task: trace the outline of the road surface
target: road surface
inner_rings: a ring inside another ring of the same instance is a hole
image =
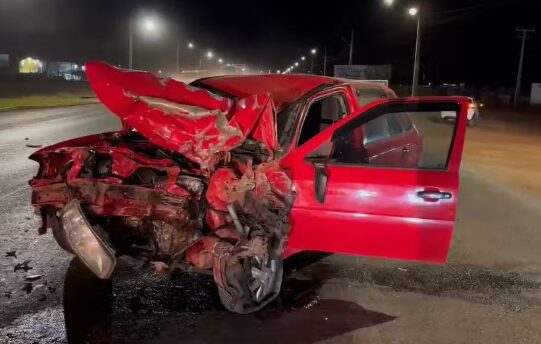
[[[30,190],[27,184],[38,166],[27,158],[36,145],[47,145],[69,138],[119,128],[119,122],[100,105],[0,113],[0,343],[66,343],[66,337],[62,299],[63,292],[67,297],[67,309],[76,309],[65,317],[71,331],[82,329],[76,326],[103,328],[97,342],[134,343],[234,343],[255,342],[314,343],[541,343],[541,337],[541,205],[539,192],[541,183],[524,171],[539,170],[541,162],[530,154],[541,149],[541,141],[533,130],[526,139],[521,133],[521,125],[509,131],[497,121],[488,120],[469,130],[462,173],[459,213],[449,264],[443,267],[340,256],[330,256],[316,263],[296,270],[285,282],[280,302],[255,315],[241,316],[225,312],[219,305],[212,282],[208,277],[177,274],[170,278],[125,269],[114,282],[114,298],[109,302],[91,302],[94,289],[88,291],[88,298],[79,298],[85,287],[70,281],[64,291],[64,275],[70,263],[70,256],[59,249],[50,235],[38,236],[36,232],[39,222],[29,205]],[[96,322],[77,322],[81,314],[95,314]],[[24,277],[29,274],[42,276],[30,286],[25,284]],[[30,271],[13,268],[27,260]],[[112,323],[106,315],[112,312]]]

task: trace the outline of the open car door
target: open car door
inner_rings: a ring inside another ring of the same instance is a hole
[[[285,157],[282,162],[285,167],[290,169],[297,195],[290,216],[292,227],[285,255],[307,250],[439,263],[447,260],[455,220],[459,182],[459,171],[465,136],[468,102],[466,97],[428,97],[385,100],[375,102],[363,108],[360,113],[346,117],[315,136]],[[454,112],[458,119],[452,123],[440,121],[441,111]]]

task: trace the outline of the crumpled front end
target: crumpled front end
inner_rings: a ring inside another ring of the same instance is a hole
[[[38,173],[31,181],[33,205],[40,210],[43,221],[42,234],[49,228],[62,246],[80,256],[79,247],[73,247],[73,231],[61,222],[67,205],[74,209],[80,208],[92,234],[119,255],[126,254],[151,262],[161,270],[179,267],[191,270],[212,269],[224,306],[234,312],[245,313],[257,310],[272,300],[278,293],[281,281],[281,255],[289,230],[288,215],[293,199],[292,182],[273,157],[277,147],[273,104],[269,95],[258,95],[239,100],[227,99],[170,79],[160,79],[148,73],[123,71],[101,63],[88,63],[87,68],[88,78],[100,100],[124,121],[122,131],[89,136],[64,142],[39,150],[30,157],[41,164]]]

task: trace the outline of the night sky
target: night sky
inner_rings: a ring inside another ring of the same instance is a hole
[[[186,1],[160,0],[149,1],[135,0],[0,0],[0,53],[7,53],[13,56],[33,56],[45,59],[83,61],[90,59],[101,59],[116,64],[127,65],[128,37],[128,18],[144,13],[159,15],[167,25],[158,37],[152,39],[135,35],[135,64],[137,68],[153,70],[173,67],[175,59],[175,43],[177,39],[193,41],[199,49],[211,49],[228,61],[244,63],[259,69],[283,69],[307,53],[311,47],[318,47],[320,54],[327,46],[330,64],[347,64],[348,47],[343,40],[348,40],[351,27],[355,30],[354,64],[393,64],[393,82],[410,82],[415,40],[415,19],[406,15],[406,8],[417,3],[413,1],[396,0],[393,8],[384,7],[381,0],[331,1],[327,3],[312,1],[214,1],[208,0]],[[422,4],[424,25],[422,48],[421,76],[424,81],[440,82],[464,82],[477,85],[510,86],[514,84],[520,46],[514,30],[516,26],[541,28],[541,15],[533,0],[438,0],[426,1]],[[541,81],[541,40],[538,33],[527,44],[524,71],[524,82]]]

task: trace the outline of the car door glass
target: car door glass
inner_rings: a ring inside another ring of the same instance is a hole
[[[311,104],[306,114],[299,138],[298,146],[306,142],[314,136],[345,116],[347,112],[343,95],[339,94],[335,94],[317,100],[312,103]]]
[[[333,145],[330,162],[365,165],[377,167],[412,168],[425,169],[446,169],[456,123],[448,123],[440,121],[440,112],[418,111],[416,112],[401,113],[395,112],[382,114],[367,121],[361,122],[356,126],[350,126],[345,130],[341,130],[339,135],[333,138]]]

